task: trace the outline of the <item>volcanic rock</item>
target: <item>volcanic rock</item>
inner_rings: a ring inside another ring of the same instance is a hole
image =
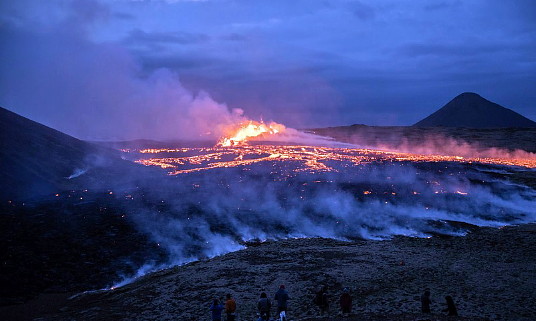
[[[399,237],[389,241],[372,240],[348,242],[320,238],[273,241],[204,261],[199,261],[146,275],[133,283],[114,290],[83,294],[68,300],[61,311],[53,311],[45,320],[197,320],[210,318],[209,306],[213,298],[223,298],[226,293],[231,293],[237,301],[239,320],[256,320],[256,303],[262,290],[267,292],[271,300],[280,284],[285,284],[290,296],[288,315],[290,320],[491,320],[535,320],[536,306],[526,303],[536,301],[534,289],[536,280],[534,276],[536,228],[535,224],[501,228],[477,228],[464,237],[434,237],[427,239]],[[322,285],[327,285],[331,303],[329,318],[318,317],[318,308],[313,305],[314,292]],[[344,287],[350,288],[354,303],[353,316],[344,319],[339,313],[338,299]],[[432,291],[432,315],[421,315],[419,297],[426,287]],[[460,316],[447,318],[443,312],[446,294],[453,296]]]
[[[492,102],[475,93],[466,92],[459,95],[452,100],[440,109],[417,123],[413,126],[424,127],[434,127],[438,126],[445,127],[489,128],[508,128],[512,127],[531,128],[536,127],[536,122],[533,121],[509,109]]]

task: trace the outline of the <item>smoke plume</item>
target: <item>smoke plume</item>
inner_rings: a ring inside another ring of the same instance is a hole
[[[241,109],[229,109],[225,104],[214,101],[208,93],[202,91],[194,93],[183,86],[177,73],[169,69],[163,68],[153,71],[144,70],[142,66],[124,46],[115,42],[100,42],[90,39],[88,32],[96,22],[106,20],[110,14],[107,8],[94,1],[73,1],[50,4],[54,8],[44,11],[47,15],[57,11],[62,13],[58,18],[40,22],[27,17],[18,21],[2,20],[1,39],[10,46],[4,46],[0,52],[3,67],[0,74],[0,104],[32,119],[79,138],[91,140],[120,140],[144,138],[161,139],[216,139],[222,136],[224,128],[246,120]],[[41,29],[36,31],[36,23]]]

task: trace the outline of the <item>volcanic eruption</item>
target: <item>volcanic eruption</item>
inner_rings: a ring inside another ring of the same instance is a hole
[[[228,127],[223,131],[226,133],[226,137],[220,138],[217,145],[225,147],[232,146],[237,146],[245,144],[249,140],[257,138],[262,138],[263,136],[276,134],[285,131],[286,127],[283,125],[275,122],[271,122],[267,124],[262,121],[258,122],[256,121],[251,120],[240,123],[239,125]]]

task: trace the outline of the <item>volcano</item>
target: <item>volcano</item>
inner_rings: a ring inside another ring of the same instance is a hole
[[[0,179],[3,187],[0,191],[0,199],[27,199],[74,188],[83,183],[85,188],[95,186],[96,181],[103,182],[115,171],[108,171],[112,168],[123,170],[138,166],[127,161],[121,159],[118,151],[83,141],[33,121],[0,107]],[[107,169],[105,176],[103,173],[103,169]]]
[[[499,105],[488,100],[475,93],[466,92],[459,95],[437,111],[413,125],[417,127],[454,127],[477,128],[532,128],[536,127],[536,122],[529,119],[512,110]]]

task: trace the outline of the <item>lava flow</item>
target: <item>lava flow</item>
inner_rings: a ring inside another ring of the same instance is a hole
[[[378,150],[351,148],[335,148],[311,146],[281,145],[242,145],[242,146],[203,148],[155,149],[129,150],[123,150],[124,152],[139,153],[138,163],[149,166],[157,166],[169,170],[169,175],[174,175],[220,168],[226,168],[244,166],[261,163],[285,162],[293,165],[291,170],[295,172],[304,171],[316,172],[327,171],[338,171],[348,167],[371,163],[402,162],[430,162],[434,163],[443,162],[468,163],[515,166],[530,168],[536,168],[536,159],[516,159],[482,158],[478,157],[468,158],[458,156],[424,155],[383,151]],[[143,157],[148,154],[163,156],[160,157]]]
[[[158,166],[168,170],[170,175],[174,175],[220,168],[227,168],[243,166],[248,166],[259,163],[266,163],[273,166],[276,162],[285,163],[284,170],[318,172],[341,171],[348,167],[372,163],[401,162],[428,162],[433,163],[444,162],[467,163],[514,166],[529,168],[536,168],[536,157],[518,158],[495,158],[478,156],[470,157],[465,157],[453,155],[433,155],[359,148],[314,146],[308,145],[274,145],[257,143],[250,144],[254,141],[273,139],[275,134],[300,133],[294,129],[287,129],[284,125],[273,122],[267,123],[248,120],[225,129],[226,136],[220,138],[216,146],[209,148],[150,149],[130,150],[122,150],[126,152],[139,153],[139,157],[133,160],[141,164],[149,166]],[[161,157],[147,157],[146,154],[161,155]],[[301,133],[319,139],[324,137]]]

